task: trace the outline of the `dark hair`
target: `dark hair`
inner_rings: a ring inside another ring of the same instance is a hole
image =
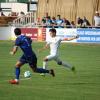
[[[19,28],[15,28],[14,31],[15,35],[21,35],[21,29]]]
[[[53,28],[48,31],[51,32],[56,33],[56,29]]]

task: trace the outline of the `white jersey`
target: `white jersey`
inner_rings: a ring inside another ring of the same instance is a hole
[[[46,43],[50,45],[50,54],[53,55],[57,55],[58,53],[58,49],[62,40],[62,38],[58,37],[55,37],[51,38],[49,42]]]

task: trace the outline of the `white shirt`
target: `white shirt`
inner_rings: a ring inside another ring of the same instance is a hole
[[[62,40],[62,38],[58,37],[54,37],[50,38],[49,42],[46,43],[50,45],[50,54],[53,55],[57,55],[58,53],[58,49]]]
[[[94,16],[95,26],[100,26],[100,16]]]

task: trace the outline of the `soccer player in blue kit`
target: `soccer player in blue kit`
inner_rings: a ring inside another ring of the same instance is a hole
[[[32,44],[32,40],[28,37],[24,35],[21,35],[21,29],[19,28],[15,28],[14,32],[17,38],[16,38],[14,47],[13,48],[11,52],[9,53],[12,55],[13,55],[17,52],[18,48],[19,47],[20,47],[24,54],[23,54],[17,62],[15,66],[15,74],[16,78],[12,80],[8,81],[12,84],[19,84],[20,70],[20,69],[22,66],[23,65],[26,63],[28,63],[33,72],[40,73],[48,73],[52,75],[53,76],[55,76],[53,69],[48,70],[41,68],[37,68],[37,59],[36,55],[32,49],[31,42]]]

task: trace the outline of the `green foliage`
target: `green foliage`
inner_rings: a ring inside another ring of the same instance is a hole
[[[19,50],[15,56],[13,56],[9,55],[9,51],[10,51],[13,44],[13,42],[9,41],[0,41],[0,100],[99,100],[100,98],[100,45],[92,44],[66,44],[68,43],[61,44],[60,51],[60,56],[62,60],[67,61],[72,64],[76,66],[77,72],[76,74],[75,74],[63,67],[58,65],[53,61],[49,62],[48,67],[49,69],[52,68],[55,70],[56,76],[54,78],[49,75],[47,75],[44,77],[40,76],[39,74],[33,73],[32,72],[28,65],[24,65],[21,70],[21,77],[20,84],[18,85],[12,85],[8,83],[8,80],[14,78],[14,66],[16,62],[22,53],[20,49]],[[37,54],[38,60],[38,66],[42,66],[42,61],[43,57],[49,54],[49,50],[39,53],[36,51],[44,45],[44,43],[33,42],[33,48]],[[31,79],[25,80],[23,80],[21,79],[25,79],[23,75],[24,71],[27,71],[25,70],[30,70],[32,74],[32,75]]]

